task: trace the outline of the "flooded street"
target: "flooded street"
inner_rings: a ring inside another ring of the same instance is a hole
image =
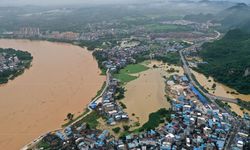
[[[210,93],[214,95],[219,96],[231,98],[239,98],[246,101],[250,101],[250,95],[240,94],[231,94],[231,92],[237,93],[236,90],[233,89],[220,83],[214,81],[214,79],[212,77],[206,78],[204,75],[193,70],[192,71],[192,72],[199,83]],[[234,112],[235,111],[238,115],[243,116],[243,112],[238,105],[231,103],[229,103],[229,104]],[[216,88],[214,89],[212,89],[213,84],[216,84]],[[249,111],[245,109],[244,112],[246,112],[250,113],[250,111]]]
[[[64,120],[69,112],[74,113],[76,117],[81,113],[91,99],[101,87],[105,79],[105,76],[100,76],[100,71],[98,68],[97,63],[90,52],[83,48],[69,44],[57,43],[42,41],[16,40],[12,40],[0,39],[0,48],[11,48],[18,49],[30,52],[33,56],[32,67],[24,72],[24,73],[8,83],[0,86],[0,117],[1,121],[0,126],[0,149],[8,150],[13,150],[18,149],[28,143],[41,134],[51,130],[59,128],[65,122]]]
[[[193,70],[192,71],[192,72],[196,78],[199,83],[207,89],[210,93],[215,95],[218,96],[226,97],[231,98],[239,98],[246,101],[250,101],[250,93],[249,95],[241,94],[231,94],[231,92],[233,92],[237,93],[236,90],[233,89],[220,83],[214,81],[214,79],[212,77],[206,78],[204,75]],[[215,83],[216,84],[216,88],[214,89],[212,89],[212,85]]]

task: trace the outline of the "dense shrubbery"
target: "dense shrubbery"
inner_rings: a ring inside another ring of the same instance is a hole
[[[156,112],[152,113],[149,115],[149,119],[148,122],[146,122],[140,129],[139,127],[139,131],[148,130],[153,129],[159,126],[161,122],[162,123],[163,123],[166,121],[164,120],[169,121],[170,121],[171,117],[171,111],[169,110],[165,110],[167,109],[163,108],[161,109]]]
[[[177,53],[169,53],[164,56],[155,56],[155,59],[159,61],[163,61],[165,63],[173,64],[180,65],[181,63],[181,62],[180,58],[179,53],[175,52]]]
[[[246,110],[250,111],[250,102],[249,101],[245,101],[238,99],[238,105],[242,107],[240,108],[248,109]]]
[[[123,99],[125,96],[124,97],[125,92],[125,88],[123,87],[118,87],[116,91],[116,99],[119,100]]]
[[[19,59],[23,61],[28,60],[26,61],[33,59],[33,58],[29,52],[25,51],[16,50],[11,48],[5,49],[0,48],[0,53],[4,53],[8,54],[6,55],[8,58],[8,55],[16,55]]]
[[[119,127],[118,127],[111,129],[115,132],[113,133],[117,133],[116,134],[120,132],[121,128]]]
[[[95,129],[98,125],[99,124],[98,120],[101,116],[95,111],[92,112],[80,120],[74,125],[78,126],[82,125],[81,124],[85,122],[86,124],[87,122],[87,124],[91,129]]]
[[[102,71],[103,73],[107,71],[106,70],[102,64],[103,61],[107,61],[108,59],[107,60],[108,56],[107,58],[107,53],[106,53],[103,51],[94,51],[92,54],[95,58],[97,60],[98,66]]]
[[[250,92],[250,75],[246,73],[246,69],[250,70],[250,34],[244,32],[244,31],[237,29],[229,31],[221,40],[216,41],[212,43],[206,43],[202,46],[203,50],[200,53],[200,55],[208,64],[199,65],[199,70],[207,76],[213,76],[216,80],[229,86],[235,89],[240,93],[249,94]]]

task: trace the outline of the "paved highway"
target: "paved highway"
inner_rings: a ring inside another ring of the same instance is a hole
[[[202,89],[200,87],[197,82],[193,79],[192,74],[189,67],[187,62],[183,53],[184,51],[189,49],[193,49],[197,47],[199,47],[205,42],[201,42],[203,43],[200,43],[193,45],[190,47],[180,50],[179,52],[183,66],[184,71],[185,73],[189,78],[191,83],[203,93],[204,95],[210,99],[214,100],[216,99],[227,102],[236,103],[237,103],[237,100],[235,99],[225,97],[217,96],[214,95],[206,92]],[[213,38],[211,38],[207,41],[206,42],[220,38],[220,33],[218,31],[214,31],[217,33],[217,36]]]
[[[200,47],[204,42],[201,43],[197,44],[196,44],[192,46],[185,49],[179,51],[180,56],[183,64],[183,68],[185,73],[189,78],[191,83],[203,93],[206,97],[210,99],[213,104],[223,112],[229,112],[227,113],[231,114],[231,112],[225,109],[220,107],[214,100],[218,99],[219,100],[227,102],[235,103],[239,102],[235,99],[225,97],[217,96],[216,96],[206,92],[201,89],[197,82],[194,80],[191,72],[187,62],[183,53],[184,51],[188,49],[192,49],[196,47]],[[228,139],[227,139],[223,149],[226,150],[230,149],[236,135],[237,135],[238,131],[240,128],[242,124],[241,122],[242,120],[236,117],[232,117],[234,118],[232,121],[232,129],[230,133],[228,133]],[[218,34],[217,35],[215,38],[210,38],[207,42],[211,40],[219,39],[220,38],[220,34],[218,31],[214,31]]]

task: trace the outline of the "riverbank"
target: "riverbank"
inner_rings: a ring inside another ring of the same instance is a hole
[[[104,81],[105,77],[100,75],[100,71],[95,60],[92,55],[92,53],[80,47],[69,44],[41,41],[18,40],[0,39],[0,47],[5,48],[9,48],[9,47],[22,50],[26,50],[34,56],[32,67],[21,76],[1,87],[0,99],[5,101],[0,101],[0,119],[3,120],[0,125],[0,131],[4,136],[0,136],[0,147],[7,150],[17,149],[31,141],[42,133],[58,128],[64,123],[67,113],[72,113],[76,116],[80,115],[89,102],[94,97]]]

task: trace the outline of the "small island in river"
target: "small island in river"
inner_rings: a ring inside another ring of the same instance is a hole
[[[5,49],[0,48],[0,84],[2,84],[6,83],[10,80],[12,80],[23,73],[25,69],[29,68],[33,59],[33,57],[29,52],[12,49],[11,48]]]

